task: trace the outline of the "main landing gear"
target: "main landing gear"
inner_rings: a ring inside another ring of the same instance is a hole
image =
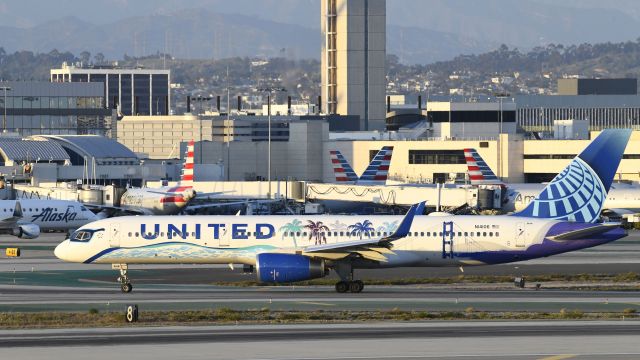
[[[360,293],[364,288],[364,283],[360,280],[355,280],[353,281],[340,281],[336,283],[335,288],[338,293],[347,293],[345,292]]]
[[[121,266],[119,270],[120,271],[120,275],[117,279],[117,280],[121,285],[121,291],[124,293],[129,293],[131,292],[133,287],[132,286],[130,280],[128,276],[128,270],[126,265]]]
[[[360,280],[353,280],[353,268],[351,264],[347,263],[337,263],[334,269],[341,279],[335,286],[336,292],[341,293],[351,292],[354,293],[360,293],[364,288],[364,283]]]

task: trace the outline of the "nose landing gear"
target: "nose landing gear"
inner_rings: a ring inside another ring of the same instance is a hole
[[[121,286],[121,291],[124,293],[129,293],[131,292],[133,288],[131,284],[130,280],[128,276],[128,270],[127,265],[120,265],[119,267],[120,275],[117,279]]]

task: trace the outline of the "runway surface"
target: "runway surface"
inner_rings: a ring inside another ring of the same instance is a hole
[[[535,290],[531,289],[491,290],[447,289],[443,287],[401,286],[370,286],[361,294],[336,294],[330,286],[316,287],[250,287],[246,288],[205,286],[189,286],[177,287],[155,286],[142,287],[129,294],[122,294],[116,286],[76,288],[50,286],[44,287],[1,285],[0,290],[0,311],[87,311],[92,308],[101,311],[122,311],[127,304],[137,304],[141,311],[168,310],[190,310],[213,309],[222,307],[240,310],[267,308],[271,310],[321,310],[330,311],[353,310],[387,311],[392,309],[426,311],[463,311],[469,307],[479,311],[524,311],[557,312],[563,309],[590,312],[620,312],[629,308],[640,309],[640,292],[617,291]]]
[[[43,234],[40,239],[24,240],[4,236],[0,238],[0,247],[19,243],[23,244],[23,258],[0,258],[0,311],[85,311],[93,308],[102,311],[120,311],[125,304],[137,303],[142,311],[204,309],[227,307],[240,310],[267,308],[274,310],[388,310],[392,309],[438,311],[460,311],[470,307],[480,311],[559,311],[564,308],[586,311],[621,311],[628,308],[640,308],[640,293],[631,291],[573,291],[548,289],[543,285],[539,292],[532,289],[533,283],[526,289],[515,289],[509,284],[480,284],[474,288],[458,285],[368,286],[362,294],[336,294],[332,286],[305,287],[297,286],[265,287],[227,287],[213,285],[217,281],[238,281],[255,280],[254,274],[243,274],[240,270],[218,265],[203,266],[197,265],[131,266],[130,276],[135,290],[130,294],[121,294],[115,280],[118,274],[107,265],[66,264],[53,257],[51,249],[63,238],[63,234]],[[493,266],[467,267],[464,273],[468,275],[494,275],[527,276],[540,274],[621,273],[640,270],[640,233],[634,232],[632,236],[614,243],[574,253],[520,263]],[[430,278],[461,275],[458,268],[400,268],[380,270],[358,270],[355,275],[363,280],[376,279]]]
[[[36,330],[0,331],[0,341],[3,357],[26,359],[64,358],[69,359],[111,359],[115,356],[132,356],[138,359],[331,359],[495,359],[542,359],[549,360],[572,359],[636,359],[640,354],[637,341],[640,330],[640,322],[572,322],[568,321],[526,322],[459,322],[318,325],[233,326],[128,328],[116,329],[103,328],[95,329]]]

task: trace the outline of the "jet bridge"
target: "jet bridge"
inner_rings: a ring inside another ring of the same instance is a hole
[[[364,203],[394,206],[410,206],[421,201],[426,201],[428,206],[433,208],[439,206],[446,208],[455,208],[466,205],[480,209],[501,209],[501,187],[491,188],[465,185],[445,184],[438,186],[434,184],[389,185],[367,185],[312,183],[305,183],[306,200],[316,202],[327,202],[331,203],[340,202]],[[331,205],[326,206],[331,210]]]

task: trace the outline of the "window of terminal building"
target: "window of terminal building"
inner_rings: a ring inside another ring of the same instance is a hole
[[[463,150],[409,150],[409,163],[412,164],[466,164]]]
[[[576,157],[576,155],[574,154],[525,154],[523,159],[572,159]]]
[[[528,183],[540,183],[549,182],[558,174],[554,173],[525,173],[525,182]]]

